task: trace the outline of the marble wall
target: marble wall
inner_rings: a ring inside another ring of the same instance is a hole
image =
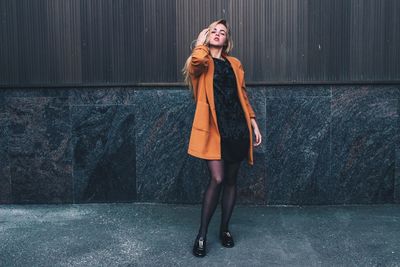
[[[189,92],[182,88],[84,88],[0,89],[0,203],[77,203],[100,202],[135,202],[200,203],[209,178],[205,162],[186,154],[194,108]],[[347,204],[400,203],[400,177],[399,114],[400,94],[399,85],[323,85],[295,86],[273,86],[248,88],[249,97],[257,116],[257,120],[263,135],[263,144],[254,150],[255,165],[251,167],[243,161],[238,180],[238,203],[278,205]]]

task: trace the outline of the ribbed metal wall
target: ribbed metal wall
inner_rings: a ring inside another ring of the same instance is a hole
[[[225,18],[231,23],[235,47],[232,54],[240,59],[245,67],[247,83],[328,82],[347,82],[400,81],[400,1],[396,0],[202,0],[9,0],[0,0],[0,85],[5,86],[47,85],[51,86],[73,84],[88,85],[158,83],[182,82],[181,69],[190,51],[190,45],[202,28],[218,18]]]

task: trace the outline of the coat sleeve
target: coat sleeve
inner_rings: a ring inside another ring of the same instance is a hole
[[[243,80],[241,88],[243,93],[244,99],[246,103],[247,107],[249,111],[250,118],[256,118],[255,113],[252,107],[248,98],[247,93],[244,77],[243,76]],[[243,74],[244,72],[243,68],[241,64],[241,62],[238,68],[242,70]]]
[[[208,46],[204,45],[198,45],[193,49],[192,54],[192,56],[191,61],[188,67],[189,69],[189,75],[195,78],[199,76],[205,71],[208,69],[209,61],[208,63],[209,57],[208,58],[209,53],[209,49]]]

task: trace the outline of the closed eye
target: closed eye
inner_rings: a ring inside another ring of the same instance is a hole
[[[220,34],[225,35],[225,31],[223,29],[222,31],[221,29]],[[216,33],[216,30],[212,30],[211,33]]]

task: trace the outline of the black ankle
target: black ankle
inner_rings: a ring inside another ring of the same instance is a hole
[[[221,225],[220,229],[220,233],[224,232],[228,232],[229,231],[228,227],[222,227]]]
[[[206,239],[207,234],[204,234],[198,233],[196,237],[197,241],[200,237],[204,237],[203,238],[205,241]]]

